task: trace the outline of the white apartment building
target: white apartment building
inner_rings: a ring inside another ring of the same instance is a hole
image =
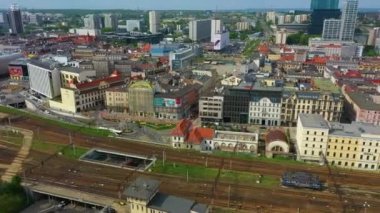
[[[327,121],[320,115],[316,114],[299,114],[297,125],[297,131],[296,138],[297,142],[296,144],[297,160],[319,162],[324,162],[324,156],[326,156],[329,130],[329,125]]]
[[[223,119],[223,103],[224,97],[222,96],[210,96],[206,97],[201,97],[199,101],[199,118],[200,116],[202,122],[217,123],[221,122]]]
[[[271,21],[274,25],[276,22],[276,12],[274,11],[269,11],[271,12],[267,12],[266,15],[266,21],[269,22]]]
[[[265,97],[256,102],[251,101],[249,105],[249,123],[252,124],[260,125],[273,126],[279,126],[281,123],[281,102],[275,102],[266,97]]]
[[[61,82],[60,75],[60,71],[56,67],[56,63],[52,62],[48,62],[44,63],[39,61],[34,61],[27,63],[29,76],[30,89],[37,93],[42,95],[50,99],[52,99],[60,95]]]
[[[323,40],[329,41],[327,40],[335,41],[339,40],[341,24],[341,20],[337,19],[327,19],[323,21],[325,22],[324,23],[322,36]]]
[[[136,30],[139,31],[141,31],[141,21],[139,20],[127,20],[126,23],[126,28],[128,32],[132,32]]]
[[[276,44],[279,45],[284,45],[286,44],[287,36],[287,30],[285,29],[281,29],[277,31],[276,34]]]
[[[159,33],[160,29],[160,16],[158,12],[156,11],[150,11],[149,14],[149,31],[153,34]]]
[[[228,131],[215,131],[214,136],[214,137],[209,145],[212,151],[213,150],[232,151],[257,153],[258,145],[258,134],[256,133],[234,132]]]

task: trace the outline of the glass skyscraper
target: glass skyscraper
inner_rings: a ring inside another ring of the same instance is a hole
[[[312,0],[311,3],[311,10],[328,9],[338,9],[339,5],[339,0]]]

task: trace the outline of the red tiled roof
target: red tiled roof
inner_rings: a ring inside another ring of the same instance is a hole
[[[172,130],[171,135],[171,136],[175,136],[186,137],[188,134],[192,126],[192,122],[190,120],[184,119],[177,124],[174,130]]]
[[[112,83],[117,82],[122,80],[121,72],[115,71],[108,77],[97,79],[93,81],[88,82],[84,82],[76,84],[75,86],[77,89],[82,90],[97,87],[102,82]]]
[[[287,137],[284,131],[279,129],[277,129],[273,130],[269,131],[269,132],[266,136],[266,143],[270,143],[276,141],[282,141],[287,142]]]
[[[200,145],[203,140],[206,139],[212,139],[214,135],[214,130],[209,128],[194,128],[196,129],[192,129],[187,140],[187,143],[190,143],[196,145]]]
[[[281,56],[280,61],[294,61],[295,59],[295,55],[293,54],[285,54]]]

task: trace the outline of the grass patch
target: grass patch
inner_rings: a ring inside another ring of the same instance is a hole
[[[168,162],[164,165],[162,165],[162,161],[156,161],[156,165],[152,167],[152,172],[162,174],[184,177],[186,177],[188,172],[189,180],[201,180],[214,181],[218,173],[218,169],[214,168],[207,168],[202,166],[198,166]],[[279,179],[271,176],[264,176],[259,179],[259,174],[248,172],[241,172],[229,170],[225,169],[221,171],[219,179],[220,182],[229,183],[235,183],[247,185],[253,185],[271,188],[279,185],[280,183]],[[255,183],[258,179],[262,180],[260,184]]]
[[[214,154],[212,155],[227,158],[238,159],[242,160],[255,161],[270,163],[285,165],[309,165],[306,163],[301,161],[297,161],[290,158],[282,157],[267,158],[263,156],[261,157],[257,157],[259,156],[249,153],[236,153],[230,152],[216,151],[212,153]],[[312,165],[310,165],[310,166],[314,166]]]
[[[95,128],[93,128],[83,125],[78,125],[53,119],[39,116],[39,115],[22,110],[7,107],[3,106],[0,106],[0,112],[1,112],[14,115],[27,117],[33,119],[52,125],[60,127],[65,129],[70,130],[84,134],[94,136],[105,137],[110,136],[111,132],[107,130],[103,130]]]
[[[16,145],[19,146],[21,146],[23,142],[23,135],[20,133],[15,132],[11,131],[7,131],[4,130],[0,131],[0,139]]]
[[[85,153],[86,153],[89,149],[81,147],[75,146],[75,152],[72,146],[65,145],[63,144],[59,144],[46,142],[42,142],[38,140],[34,140],[32,145],[32,149],[34,150],[52,154],[54,153],[61,152],[64,157],[71,159],[78,159]]]
[[[313,78],[315,86],[320,90],[325,91],[327,91],[335,93],[339,93],[341,92],[339,87],[333,84],[330,80],[326,79],[316,79],[318,78],[314,79]]]
[[[167,130],[172,129],[177,125],[171,124],[157,124],[153,123],[139,122],[139,125],[145,126],[153,129],[156,130],[160,131],[161,130]]]

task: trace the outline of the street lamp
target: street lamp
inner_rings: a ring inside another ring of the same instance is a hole
[[[365,201],[363,205],[364,209],[364,212],[367,213],[367,208],[370,208],[370,204]]]

